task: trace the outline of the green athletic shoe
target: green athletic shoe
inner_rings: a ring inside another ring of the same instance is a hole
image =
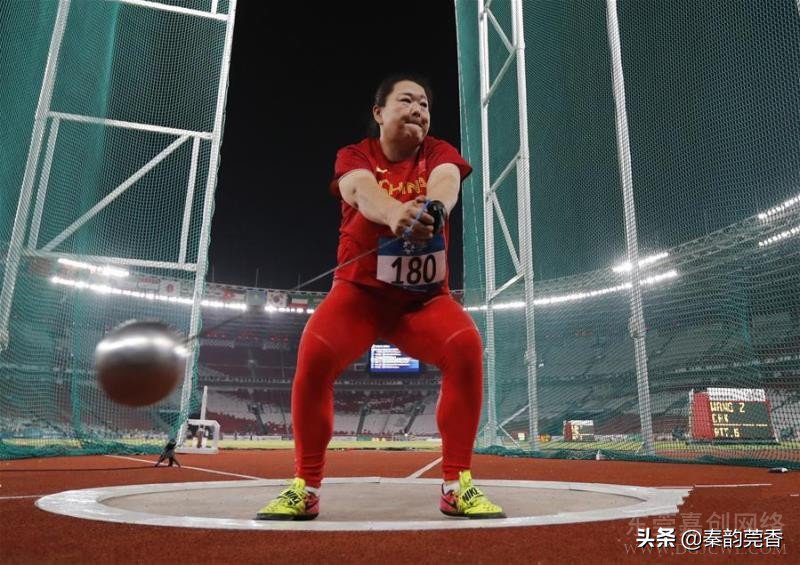
[[[305,481],[300,478],[295,478],[287,489],[283,490],[278,496],[257,512],[256,519],[263,520],[311,520],[317,517],[319,510],[319,496],[307,491]]]
[[[506,516],[501,507],[491,502],[478,488],[473,485],[470,470],[464,470],[459,473],[459,486],[458,491],[450,491],[445,493],[443,489],[440,501],[440,511],[445,515],[457,517],[464,517],[473,519],[490,518],[505,518]]]

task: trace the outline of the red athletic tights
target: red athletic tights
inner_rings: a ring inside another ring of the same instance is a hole
[[[304,479],[309,486],[319,487],[322,482],[326,448],[333,434],[334,413],[333,394],[335,380],[342,371],[361,356],[378,338],[390,342],[411,356],[438,367],[442,373],[442,385],[436,413],[438,426],[442,437],[444,481],[457,481],[459,471],[470,468],[473,445],[479,422],[482,398],[482,347],[480,335],[473,321],[458,303],[448,295],[439,295],[424,302],[409,292],[368,288],[344,281],[335,281],[332,290],[310,318],[300,341],[297,366],[292,392],[292,418],[296,448],[296,476]]]

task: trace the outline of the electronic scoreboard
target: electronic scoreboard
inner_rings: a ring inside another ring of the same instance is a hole
[[[703,392],[692,391],[690,398],[691,417],[690,422],[692,439],[698,441],[729,442],[775,442],[776,438],[771,420],[771,408],[764,389],[716,388],[709,388]]]
[[[408,356],[403,353],[397,348],[391,345],[385,344],[375,344],[371,346],[369,360],[369,371],[374,374],[393,373],[406,373],[419,374],[421,371],[419,360]]]

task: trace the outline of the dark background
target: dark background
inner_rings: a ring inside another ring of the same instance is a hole
[[[451,0],[316,2],[277,3],[242,0],[237,8],[220,173],[211,236],[209,282],[288,289],[335,266],[340,206],[327,190],[337,149],[365,138],[376,87],[385,76],[398,72],[412,72],[427,77],[433,89],[431,134],[447,140],[459,148],[458,73],[454,8]],[[461,206],[452,215],[450,255],[452,288],[462,288]],[[331,276],[308,286],[306,290],[328,290]]]

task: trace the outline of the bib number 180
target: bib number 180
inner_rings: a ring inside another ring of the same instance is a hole
[[[444,241],[442,235],[436,235],[430,244],[422,248],[413,249],[406,249],[401,241],[381,241],[381,248],[378,254],[376,278],[387,283],[405,288],[410,290],[429,291],[441,285],[445,279],[447,271],[446,256]]]
[[[408,285],[429,284],[436,281],[437,267],[436,256],[433,254],[425,256],[397,257],[391,264],[395,274],[393,284]]]

